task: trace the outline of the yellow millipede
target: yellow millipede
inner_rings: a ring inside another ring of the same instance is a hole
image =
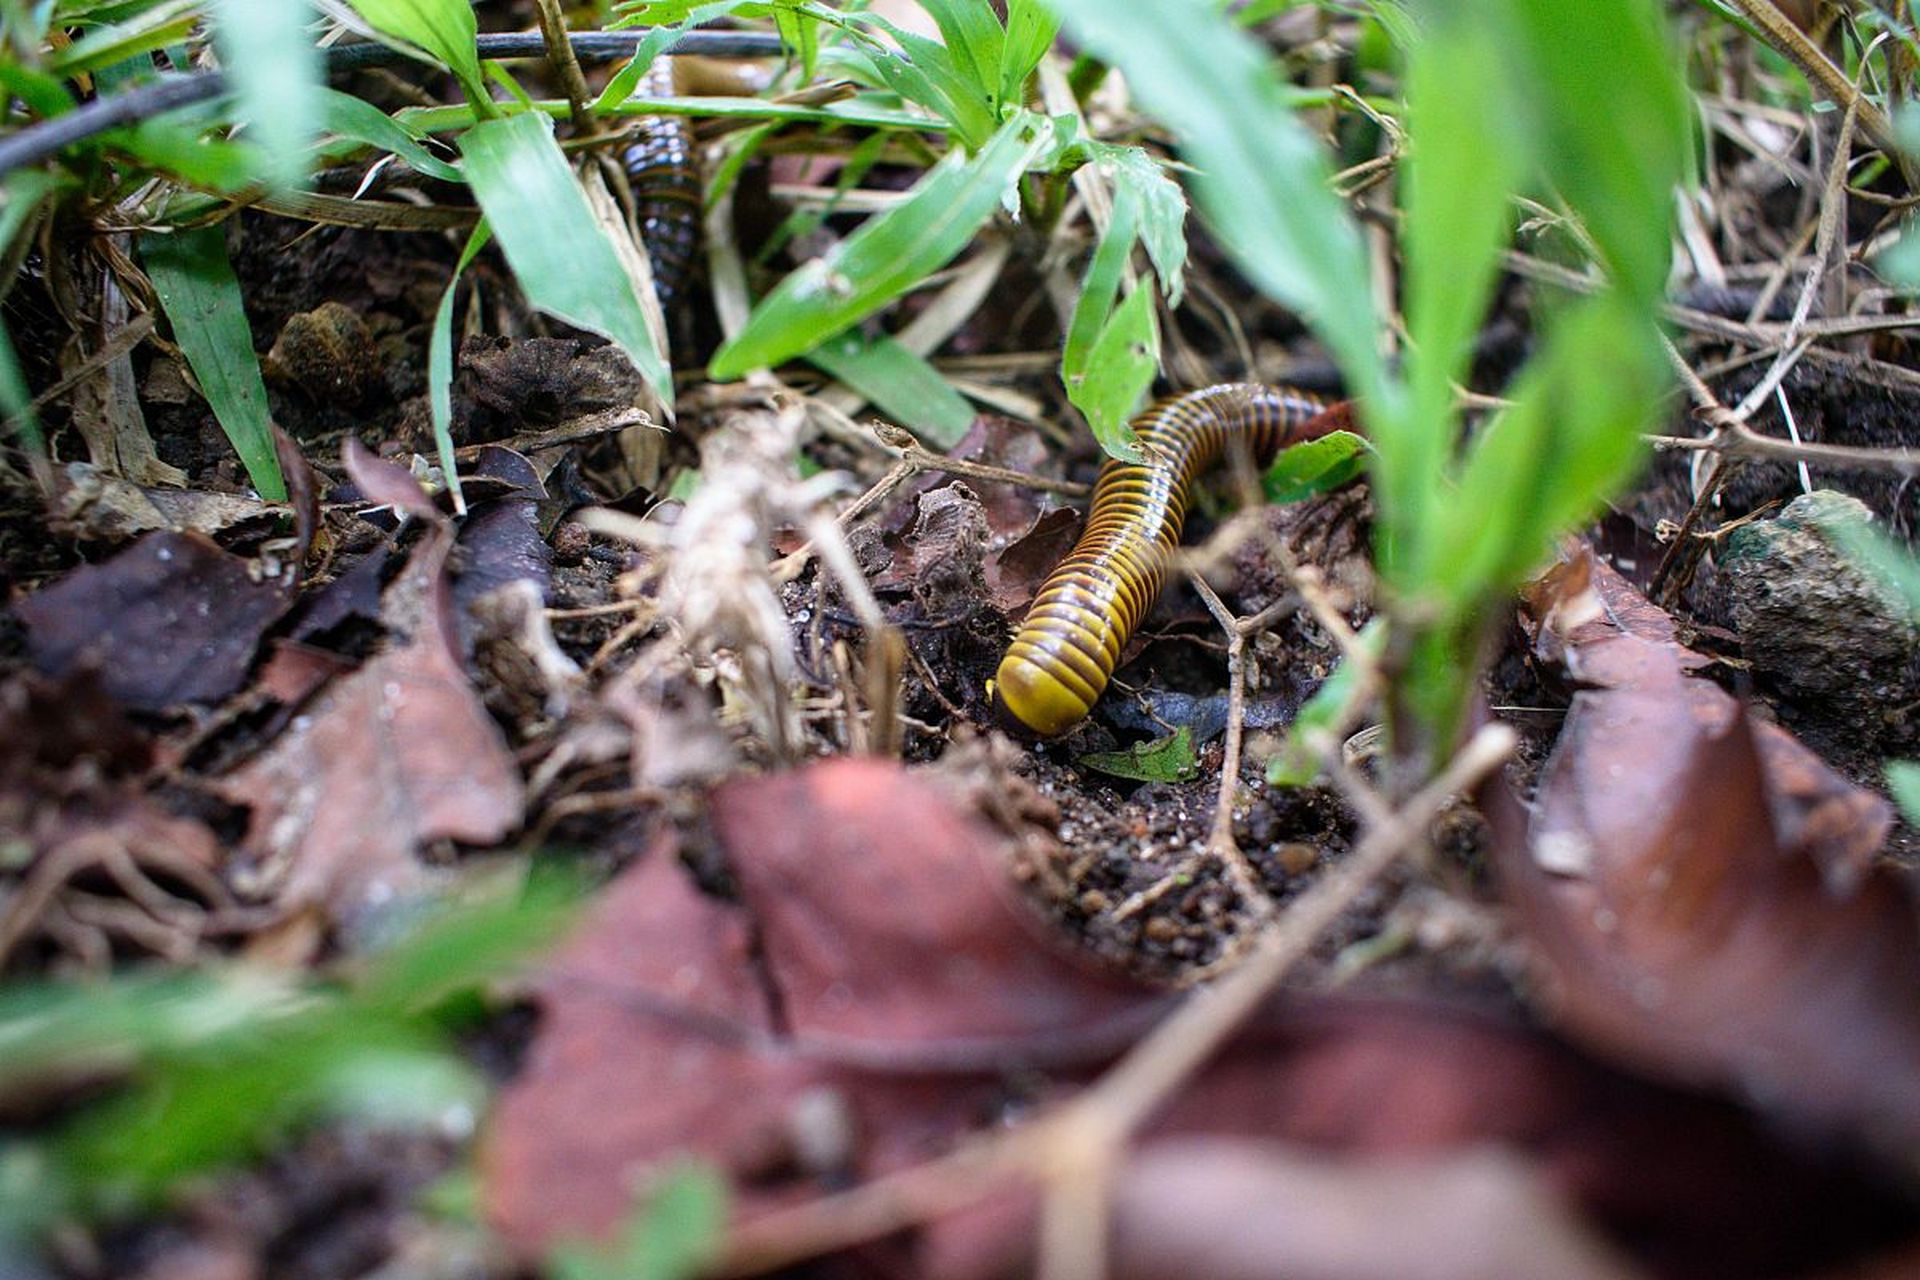
[[[996,713],[1017,727],[1044,738],[1064,733],[1086,717],[1109,681],[1131,636],[1161,592],[1175,556],[1195,483],[1224,456],[1231,440],[1243,440],[1255,464],[1263,467],[1284,447],[1322,436],[1345,425],[1320,399],[1290,388],[1238,382],[1212,386],[1164,400],[1139,415],[1133,423],[1147,457],[1138,465],[1109,460],[1099,474],[1086,527],[1075,547],[1045,582],[989,686]]]

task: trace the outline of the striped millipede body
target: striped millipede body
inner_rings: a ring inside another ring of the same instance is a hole
[[[663,308],[670,308],[685,288],[699,246],[702,188],[690,125],[682,116],[655,115],[642,118],[638,140],[627,147],[621,158],[635,197],[635,213],[651,264],[656,292]],[[675,89],[669,58],[656,58],[641,82],[638,92],[651,97],[673,96]]]
[[[1194,483],[1224,455],[1232,439],[1244,440],[1255,463],[1263,466],[1283,447],[1327,433],[1339,424],[1321,416],[1326,405],[1303,392],[1255,384],[1221,384],[1165,400],[1140,415],[1133,424],[1149,455],[1142,464],[1107,461],[1099,476],[1085,530],[1073,550],[1045,582],[998,669],[991,694],[999,714],[1040,737],[1062,734],[1084,718],[1105,688],[1131,636],[1159,595],[1175,556]]]

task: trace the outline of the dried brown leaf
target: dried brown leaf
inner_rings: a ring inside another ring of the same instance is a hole
[[[1706,661],[1672,641],[1672,623],[1601,564],[1562,569],[1535,594],[1536,650],[1564,667],[1580,684],[1524,834],[1509,820],[1499,856],[1507,892],[1553,977],[1557,1014],[1569,1031],[1602,1053],[1666,1076],[1733,1089],[1793,1117],[1911,1149],[1920,1139],[1920,935],[1910,894],[1886,872],[1868,865],[1890,820],[1884,802],[1837,777],[1781,729],[1751,722],[1729,695],[1694,674]]]
[[[522,783],[500,730],[487,715],[453,647],[445,569],[452,534],[436,527],[385,596],[384,621],[395,636],[388,648],[322,694],[261,756],[220,781],[226,798],[253,806],[246,842],[277,902],[289,909],[325,902],[338,917],[350,917],[414,884],[424,871],[414,854],[427,842],[446,839],[482,844],[498,841],[520,823],[524,801]]]
[[[242,687],[262,638],[289,607],[292,589],[284,577],[262,577],[256,563],[229,553],[198,534],[155,532],[105,563],[81,567],[18,604],[15,611],[29,629],[28,656],[38,669],[59,677],[83,667],[97,667],[103,689],[129,707],[153,711],[188,703],[215,703]]]

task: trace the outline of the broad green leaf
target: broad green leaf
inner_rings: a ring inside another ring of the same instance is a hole
[[[719,1255],[724,1242],[727,1213],[727,1184],[719,1174],[703,1165],[684,1164],[647,1189],[613,1246],[562,1245],[549,1257],[549,1267],[556,1280],[689,1280],[705,1272]]]
[[[1263,477],[1263,490],[1269,503],[1281,504],[1298,501],[1337,489],[1358,475],[1366,461],[1369,448],[1366,441],[1352,432],[1336,431],[1318,439],[1301,443],[1281,451]]]
[[[880,51],[873,56],[872,66],[889,87],[947,119],[969,148],[979,148],[992,132],[997,122],[990,99],[997,81],[997,63],[993,81],[980,81],[949,47],[893,25],[875,14],[862,14],[861,18],[884,31],[898,43],[906,56],[904,60]]]
[[[1076,759],[1078,765],[1117,777],[1144,782],[1175,783],[1190,781],[1199,775],[1199,766],[1189,729],[1183,725],[1167,737],[1146,743],[1136,744],[1125,751],[1088,753]]]
[[[1133,191],[1142,205],[1139,235],[1148,252],[1169,308],[1177,308],[1182,300],[1187,247],[1186,228],[1187,199],[1182,189],[1167,173],[1162,164],[1140,147],[1094,143],[1088,147],[1092,156],[1110,178],[1117,193],[1124,188]]]
[[[323,86],[320,100],[322,126],[329,133],[389,152],[403,159],[418,172],[446,181],[464,184],[465,178],[457,168],[428,151],[419,136],[395,119],[363,99]]]
[[[308,0],[217,0],[213,6],[215,39],[227,80],[235,95],[237,117],[248,126],[248,137],[259,145],[264,178],[269,186],[282,189],[298,185],[306,177],[307,151],[321,128],[323,72],[319,50],[306,26],[315,19]]]
[[[1375,475],[1388,536],[1384,544],[1400,554],[1422,544],[1427,504],[1444,500],[1443,477],[1453,451],[1452,432],[1454,383],[1466,381],[1467,365],[1492,289],[1509,226],[1510,197],[1517,179],[1517,150],[1500,120],[1511,110],[1501,76],[1501,54],[1490,33],[1466,23],[1443,23],[1409,55],[1409,119],[1416,142],[1407,172],[1404,246],[1406,311],[1411,350],[1407,363],[1410,394],[1404,415],[1375,415],[1369,422],[1382,453]]]
[[[1059,27],[1059,19],[1039,0],[1009,0],[1004,48],[1000,66],[996,105],[1003,109],[1022,105],[1028,80],[1052,46]]]
[[[1069,398],[1086,417],[1094,435],[1109,457],[1131,462],[1141,460],[1139,441],[1129,422],[1153,382],[1158,366],[1159,345],[1151,290],[1144,286],[1136,288],[1114,312],[1093,347],[1085,376],[1076,387],[1069,387]]]
[[[971,405],[923,358],[887,335],[869,339],[853,329],[814,348],[805,358],[862,395],[921,438],[947,449],[959,443],[976,417]]]
[[[1319,143],[1288,107],[1289,89],[1278,80],[1264,51],[1205,0],[1048,0],[1077,44],[1124,73],[1136,102],[1172,128],[1196,173],[1193,181],[1201,207],[1240,268],[1268,294],[1301,315],[1333,352],[1355,393],[1374,410],[1390,408],[1394,396],[1376,343],[1379,329],[1365,247],[1347,211],[1328,185],[1331,171]]]
[[[148,53],[185,38],[192,32],[200,17],[198,0],[164,0],[148,8],[88,32],[70,45],[50,51],[46,60],[46,70],[66,79],[118,63],[143,53]]]
[[[1670,241],[1664,233],[1670,214],[1673,187],[1687,166],[1689,106],[1653,0],[1621,0],[1608,4],[1568,4],[1561,0],[1489,0],[1482,20],[1502,35],[1502,72],[1530,102],[1514,123],[1537,130],[1537,150],[1548,180],[1580,215],[1617,285],[1635,299],[1658,299],[1669,275]]]
[[[22,64],[6,57],[0,57],[0,87],[17,97],[36,114],[49,118],[70,111],[76,104],[65,82],[58,76]]]
[[[1267,763],[1265,778],[1270,785],[1282,787],[1304,787],[1314,782],[1321,770],[1320,759],[1311,742],[1311,737],[1341,731],[1344,718],[1359,709],[1350,706],[1357,692],[1358,671],[1351,663],[1343,660],[1300,709],[1283,743]],[[1360,648],[1376,658],[1383,650],[1387,632],[1381,620],[1370,622],[1358,636]]]
[[[1885,767],[1887,781],[1890,792],[1904,819],[1910,824],[1920,825],[1920,764],[1912,761],[1888,761]]]
[[[28,449],[37,454],[44,454],[46,449],[45,438],[32,402],[33,398],[13,344],[4,324],[0,322],[0,408]],[[0,438],[7,434],[0,431]]]
[[[450,69],[475,109],[486,110],[489,101],[477,51],[477,25],[470,0],[348,0],[351,5],[368,24],[387,37]]]
[[[999,206],[1004,195],[1045,146],[1050,125],[1044,119],[1025,112],[1008,123],[973,158],[950,152],[923,177],[903,203],[867,221],[826,258],[811,261],[790,274],[756,307],[743,331],[714,354],[709,374],[720,382],[735,379],[752,369],[771,366],[808,351],[900,297],[958,255]]]
[[[1071,394],[1085,380],[1095,343],[1110,321],[1137,234],[1140,200],[1133,188],[1116,188],[1110,222],[1088,265],[1063,344],[1061,368],[1063,382]]]
[[[196,119],[212,114],[212,103],[201,110],[176,112],[143,121],[132,128],[113,130],[100,136],[103,144],[130,154],[152,168],[178,177],[195,186],[231,196],[251,188],[264,163],[257,147],[252,144],[225,140]]]
[[[524,292],[534,306],[572,324],[607,337],[626,352],[644,379],[667,404],[672,405],[672,375],[654,342],[632,280],[621,264],[616,249],[597,220],[544,115],[526,113],[476,124],[461,137],[462,168]]]
[[[1554,538],[1594,515],[1600,504],[1627,480],[1644,454],[1639,435],[1653,414],[1665,381],[1665,368],[1648,318],[1603,295],[1554,320],[1544,347],[1512,391],[1513,405],[1495,418],[1475,442],[1454,494],[1437,516],[1423,588],[1439,592],[1451,610],[1472,611],[1485,594],[1515,587],[1550,551]]]
[[[453,375],[452,322],[460,277],[491,238],[490,228],[484,217],[475,227],[457,263],[447,288],[436,310],[430,337],[428,370],[430,415],[440,465],[457,514],[465,514],[465,505],[457,468],[457,460],[451,433],[451,386]]]
[[[933,17],[956,68],[983,100],[991,103],[997,100],[1006,42],[1006,33],[992,7],[974,0],[920,0],[921,7]]]
[[[223,430],[238,453],[257,492],[268,501],[285,501],[287,492],[273,442],[268,403],[241,294],[227,254],[224,227],[220,225],[140,236],[141,258],[178,343]]]
[[[40,169],[20,169],[6,175],[0,182],[0,254],[6,253],[40,207],[61,186],[61,180],[49,171]]]

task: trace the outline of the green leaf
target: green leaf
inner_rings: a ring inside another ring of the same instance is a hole
[[[287,492],[273,442],[268,404],[241,293],[227,254],[224,227],[218,225],[169,233],[149,232],[139,238],[141,258],[178,343],[223,430],[240,457],[257,492],[268,501],[286,501]]]
[[[713,2],[699,5],[678,21],[656,27],[643,37],[634,54],[609,81],[594,105],[595,113],[606,112],[632,97],[657,57],[684,32],[692,27],[730,14],[742,6],[735,0],[713,0]]]
[[[264,179],[270,187],[285,189],[298,185],[306,177],[307,151],[320,129],[323,72],[318,48],[306,28],[315,16],[307,0],[214,0],[214,36],[226,77],[237,99],[237,118],[248,125],[248,137],[259,145]]]
[[[1069,387],[1069,397],[1086,417],[1093,433],[1108,457],[1133,463],[1141,459],[1140,445],[1129,422],[1152,384],[1157,371],[1159,347],[1151,290],[1140,286],[1116,309],[1094,345],[1085,377],[1076,387]]]
[[[919,437],[947,449],[957,445],[971,427],[975,414],[971,406],[926,360],[892,338],[884,335],[869,339],[853,329],[816,347],[805,358],[865,397]]]
[[[574,325],[605,336],[623,349],[647,383],[670,407],[673,393],[671,373],[654,341],[632,279],[620,262],[617,250],[596,218],[544,115],[527,113],[478,123],[461,136],[462,168],[524,292],[535,307]]]
[[[992,101],[997,96],[1006,42],[1005,31],[990,5],[973,0],[921,0],[921,7],[933,17],[958,71],[983,100]]]
[[[1045,145],[1050,125],[1040,117],[1025,112],[1009,122],[972,158],[951,152],[928,172],[900,205],[867,221],[827,257],[807,263],[786,277],[754,310],[744,329],[714,355],[709,375],[720,382],[736,379],[751,369],[771,366],[806,352],[887,305],[940,269],[966,246]]]
[[[195,186],[230,195],[241,193],[253,185],[264,164],[256,146],[234,142],[209,134],[207,123],[196,122],[196,117],[212,115],[212,103],[198,111],[182,111],[146,120],[129,129],[114,130],[100,136],[102,143],[130,154],[150,167],[175,176]]]
[[[0,322],[0,406],[28,449],[38,455],[46,452],[45,438],[32,402],[33,398],[13,344],[4,324]]]
[[[1178,783],[1189,781],[1198,776],[1199,768],[1190,729],[1182,725],[1167,737],[1133,746],[1124,751],[1088,753],[1077,758],[1077,764],[1109,775],[1142,782]]]
[[[489,100],[477,51],[477,25],[470,0],[348,0],[366,22],[401,47],[451,70],[472,105],[486,111]]]
[[[1141,209],[1139,236],[1146,248],[1170,309],[1179,307],[1183,294],[1185,265],[1188,249],[1185,225],[1188,204],[1183,190],[1167,173],[1165,167],[1141,147],[1093,143],[1088,150],[1112,180],[1117,200],[1121,191],[1130,191],[1139,200]]]
[[[1893,798],[1903,817],[1910,824],[1920,825],[1920,763],[1909,761],[1887,761],[1885,768],[1887,782]]]
[[[1135,190],[1115,189],[1111,220],[1089,263],[1063,343],[1061,367],[1062,379],[1071,397],[1086,377],[1095,344],[1111,319],[1137,234],[1140,200]]]
[[[1502,73],[1516,85],[1529,105],[1509,126],[1535,129],[1537,153],[1548,180],[1580,215],[1616,284],[1634,299],[1658,299],[1669,271],[1670,243],[1666,234],[1674,185],[1687,166],[1690,105],[1653,0],[1622,0],[1604,5],[1566,3],[1562,0],[1492,0],[1480,9],[1488,29],[1500,33],[1503,51]]]
[[[549,1261],[556,1280],[688,1280],[704,1272],[719,1256],[727,1217],[727,1183],[717,1172],[701,1164],[686,1163],[670,1171],[643,1199],[622,1230],[618,1243],[611,1248],[569,1244],[556,1249]]]
[[[322,126],[331,134],[392,153],[404,160],[418,172],[446,181],[464,184],[465,177],[457,168],[428,151],[420,137],[398,121],[362,99],[323,86],[320,101]]]
[[[1059,27],[1059,19],[1047,9],[1042,0],[1008,0],[1006,32],[995,105],[1003,109],[1022,105],[1028,80],[1052,46]]]
[[[47,71],[61,78],[69,78],[119,63],[186,38],[192,32],[200,17],[198,0],[164,0],[126,18],[94,29],[69,45],[49,51],[45,65]]]
[[[447,288],[437,308],[430,335],[428,372],[430,415],[439,461],[457,514],[465,514],[465,504],[458,473],[454,442],[451,435],[451,384],[453,376],[452,323],[460,277],[491,238],[490,228],[484,217],[475,227],[457,263]]]
[[[1195,172],[1193,183],[1202,209],[1241,269],[1270,296],[1297,312],[1330,347],[1355,393],[1375,411],[1392,409],[1393,395],[1377,345],[1378,326],[1368,258],[1357,228],[1328,184],[1331,174],[1320,144],[1288,108],[1289,88],[1277,79],[1264,52],[1227,17],[1201,0],[1049,0],[1078,45],[1124,73],[1136,101],[1172,128]]]
[[[1350,432],[1336,431],[1318,439],[1301,443],[1281,451],[1262,479],[1267,501],[1277,504],[1293,502],[1337,489],[1358,475],[1366,461],[1370,446],[1359,436]]]
[[[903,60],[882,50],[873,54],[871,66],[880,79],[897,92],[949,121],[969,149],[978,149],[992,132],[997,121],[990,101],[994,82],[982,81],[961,65],[957,54],[942,44],[898,27],[874,14],[862,14],[860,18],[882,29],[898,43],[906,56]]]
[[[1500,51],[1489,33],[1464,23],[1446,23],[1411,52],[1408,80],[1409,118],[1416,142],[1407,172],[1405,232],[1406,312],[1411,348],[1407,363],[1410,397],[1405,413],[1369,419],[1382,453],[1375,477],[1389,547],[1410,550],[1424,538],[1427,503],[1444,500],[1443,477],[1453,451],[1453,431],[1435,428],[1453,422],[1454,383],[1463,382],[1509,229],[1508,210],[1520,158],[1501,119],[1517,109],[1504,93]]]
[[[1280,787],[1303,787],[1314,783],[1321,771],[1320,758],[1310,739],[1315,736],[1341,732],[1355,708],[1351,705],[1358,689],[1358,669],[1344,659],[1300,709],[1283,743],[1267,763],[1265,776],[1269,785]],[[1387,632],[1381,620],[1370,622],[1357,637],[1361,648],[1376,658],[1383,651]]]

